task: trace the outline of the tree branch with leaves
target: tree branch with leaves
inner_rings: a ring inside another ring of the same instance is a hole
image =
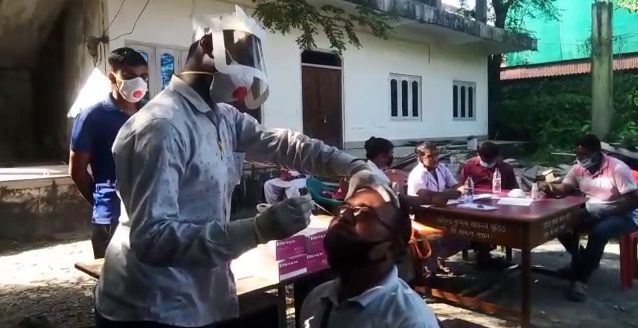
[[[530,34],[526,28],[524,23],[525,19],[543,18],[547,20],[557,20],[560,14],[555,5],[555,0],[491,0],[490,4],[492,9],[493,14],[492,18],[496,27],[514,31],[521,33]],[[501,65],[503,60],[503,54],[497,54],[489,57],[488,62],[488,116],[492,118],[498,117],[498,108],[502,99],[501,91],[500,76]],[[489,119],[489,131],[492,136],[498,133],[497,119]]]
[[[295,40],[302,49],[312,49],[317,47],[315,38],[321,32],[325,33],[332,50],[339,54],[345,51],[348,44],[357,48],[362,47],[361,42],[357,34],[357,30],[368,30],[375,36],[382,39],[388,39],[392,29],[390,22],[397,19],[394,15],[383,12],[379,12],[362,5],[357,6],[352,14],[343,9],[330,5],[324,5],[316,7],[304,0],[255,0],[256,6],[254,16],[261,20],[264,26],[271,31],[285,35],[297,30],[301,31],[301,35]]]
[[[615,2],[618,7],[625,9],[633,13],[634,12],[638,12],[638,0],[616,0]]]

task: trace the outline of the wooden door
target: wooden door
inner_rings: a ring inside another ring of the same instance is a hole
[[[342,71],[339,69],[334,69],[311,66],[302,66],[303,133],[311,137],[322,140],[326,144],[340,148],[343,148],[342,125]]]

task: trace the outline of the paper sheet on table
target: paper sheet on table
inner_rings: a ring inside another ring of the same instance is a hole
[[[459,208],[473,209],[477,210],[486,211],[490,211],[497,210],[498,208],[494,206],[485,205],[476,203],[465,203],[457,206]]]
[[[529,206],[533,203],[533,199],[525,198],[518,198],[502,197],[497,203],[497,204],[502,205],[523,206]]]
[[[233,273],[235,279],[238,280],[244,278],[255,276],[255,267],[257,267],[261,264],[262,260],[257,248],[255,248],[246,252],[231,262],[230,266]]]
[[[458,200],[448,200],[446,205],[453,205],[458,204],[461,202]],[[435,206],[433,205],[421,205],[421,207],[425,208],[429,208]]]

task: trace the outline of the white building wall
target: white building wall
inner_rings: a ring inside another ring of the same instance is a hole
[[[394,40],[381,40],[365,34],[359,34],[363,47],[359,49],[350,48],[343,54],[344,94],[344,141],[348,143],[364,141],[373,135],[394,140],[461,137],[472,135],[482,136],[487,134],[487,59],[483,56],[442,49],[424,44]],[[234,4],[207,0],[177,1],[173,0],[152,0],[133,29],[134,23],[145,4],[146,0],[126,0],[118,16],[114,17],[123,0],[108,0],[107,10],[109,22],[113,22],[109,30],[111,49],[134,43],[156,46],[169,46],[187,48],[191,44],[192,32],[192,14],[228,12],[234,9]],[[264,50],[271,92],[262,114],[264,124],[269,127],[281,127],[302,131],[302,106],[300,50],[295,41],[296,35],[286,35],[270,34]],[[390,116],[390,90],[388,78],[390,73],[422,76],[422,118],[417,121],[391,121]],[[476,119],[472,121],[452,121],[452,85],[453,79],[476,83]],[[324,37],[318,37],[318,47],[328,49],[328,44]]]

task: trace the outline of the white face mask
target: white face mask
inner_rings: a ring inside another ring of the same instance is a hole
[[[212,53],[204,60],[212,60],[214,66],[218,72],[229,75],[234,83],[233,98],[240,101],[249,109],[257,109],[268,99],[269,92],[262,44],[265,40],[267,32],[258,21],[247,15],[239,6],[235,6],[235,12],[215,15],[194,16],[193,28],[195,32],[194,39],[200,41],[207,36],[211,38],[212,44]],[[215,98],[222,96],[215,90]]]
[[[143,99],[147,92],[147,84],[145,80],[141,76],[133,79],[127,80],[123,80],[117,79],[120,81],[119,92],[125,100],[132,103],[136,103]]]
[[[210,86],[209,92],[212,101],[226,103],[244,99],[248,93],[252,85],[253,80],[251,76],[244,74],[226,74],[217,72],[213,74],[214,79]]]
[[[242,100],[246,96],[250,89],[253,81],[251,75],[237,74],[227,74],[219,72],[212,73],[200,71],[187,71],[180,74],[191,74],[208,75],[214,77],[209,87],[209,94],[211,102],[220,103],[229,103],[238,100]]]

